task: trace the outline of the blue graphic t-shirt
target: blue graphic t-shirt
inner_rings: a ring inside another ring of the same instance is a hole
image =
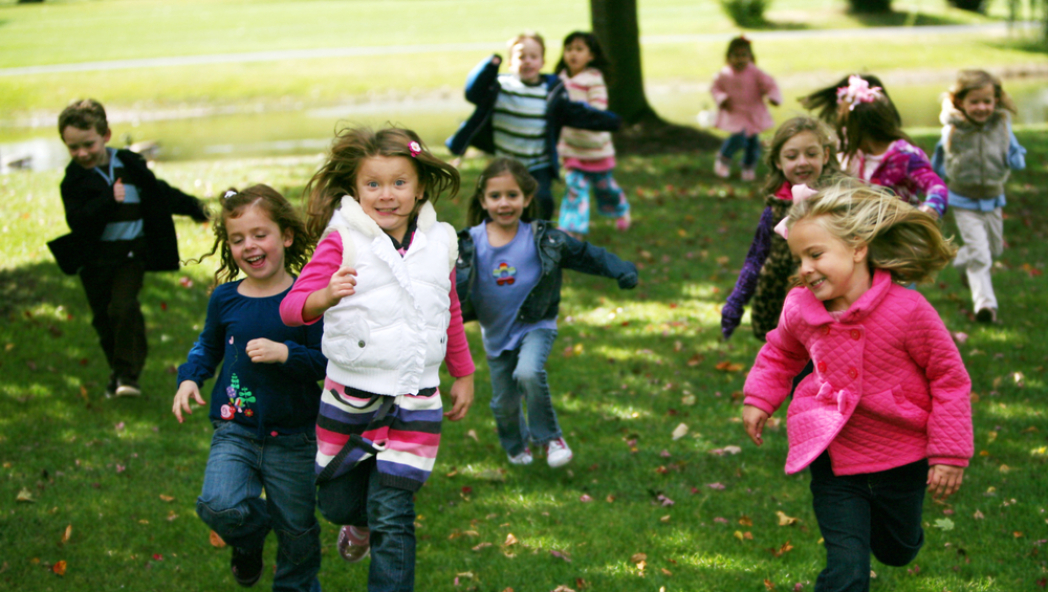
[[[518,312],[528,295],[538,285],[541,275],[541,265],[530,225],[520,221],[516,236],[507,244],[500,247],[492,247],[489,242],[485,222],[469,229],[476,249],[476,277],[470,297],[481,325],[483,342],[487,356],[493,358],[508,350],[517,348],[522,337],[531,330],[542,328],[557,328],[556,318],[543,320],[535,323],[523,323],[518,320]]]

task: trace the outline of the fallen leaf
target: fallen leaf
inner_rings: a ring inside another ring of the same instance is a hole
[[[763,581],[764,585],[768,591],[770,591],[774,590],[775,586],[775,585],[772,581],[768,579],[764,579]]]
[[[554,557],[561,559],[569,563],[572,561],[569,555],[565,552],[554,550],[550,550],[550,554]]]
[[[29,489],[23,486],[18,493],[16,499],[17,502],[22,502],[31,503],[35,502]]]
[[[753,524],[752,519],[745,515],[744,515],[739,518],[738,523],[743,526],[746,526],[751,527]]]
[[[681,438],[687,434],[689,429],[687,425],[683,423],[681,423],[673,430],[672,435],[672,440],[677,440]]]
[[[718,370],[724,372],[738,372],[744,369],[744,366],[741,364],[734,363],[727,361],[723,361],[716,364],[715,367]]]
[[[977,509],[973,515],[973,519],[980,520],[985,518],[984,514],[981,511]]]
[[[70,539],[72,532],[72,524],[68,524],[64,532],[61,540],[61,544],[67,543]]]
[[[474,441],[479,442],[479,440],[476,431],[472,429],[469,429],[466,435],[474,440]]]
[[[691,406],[695,404],[696,398],[694,394],[688,393],[683,396],[681,400],[682,405]]]
[[[163,561],[163,557],[161,554],[157,553],[152,556],[155,561]]]
[[[686,361],[687,366],[692,367],[697,366],[704,361],[704,356],[698,353],[696,353],[688,359],[687,363]]]
[[[788,516],[780,510],[776,512],[778,519],[778,526],[789,526],[795,524],[798,520],[797,518]]]
[[[934,526],[941,529],[944,531],[949,531],[954,529],[955,525],[951,519],[947,518],[940,518],[935,520]]]
[[[636,553],[630,557],[630,562],[636,564],[646,561],[647,555],[643,553]]]
[[[64,560],[60,560],[51,567],[52,572],[59,576],[64,576],[66,572],[67,566],[67,562]]]
[[[728,524],[729,522],[726,518],[720,517],[715,517],[713,521],[716,523],[724,524]]]
[[[512,533],[508,533],[504,542],[504,546],[511,546],[517,544],[519,541]]]
[[[162,501],[169,503],[174,501],[175,498],[172,496],[164,494],[160,494],[159,497]]]
[[[593,501],[593,498],[587,494],[582,494],[579,499],[580,502],[584,502],[585,503]]]
[[[773,548],[769,548],[768,551],[772,553],[776,557],[780,557],[794,548],[789,540],[777,549]]]
[[[212,530],[209,535],[209,541],[212,546],[219,549],[227,547],[225,541],[216,532]]]
[[[493,546],[493,544],[489,542],[482,542],[477,545],[473,547],[472,548],[473,551],[478,551],[485,548]]]
[[[967,341],[969,336],[965,333],[960,331],[951,333],[951,334],[954,339],[959,345],[963,345]]]
[[[712,483],[706,484],[706,487],[717,490],[722,490],[726,489],[726,487],[723,483],[715,482],[717,483]]]
[[[671,518],[671,516],[670,515],[666,515],[661,517],[660,516],[660,521],[664,523],[666,523],[670,522]]]

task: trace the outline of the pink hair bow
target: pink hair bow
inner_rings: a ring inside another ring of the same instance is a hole
[[[792,185],[791,191],[793,200],[795,202],[803,201],[819,193],[804,184]],[[784,239],[788,239],[788,231],[787,224],[788,216],[780,221],[774,228],[774,232],[778,234]]]
[[[883,96],[882,88],[877,86],[871,87],[869,82],[857,75],[851,75],[848,80],[848,86],[837,88],[837,103],[840,104],[846,101],[849,105],[849,111],[853,110],[857,104],[874,102]]]

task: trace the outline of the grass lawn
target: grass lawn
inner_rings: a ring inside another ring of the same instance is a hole
[[[759,345],[750,335],[748,318],[730,343],[720,341],[718,309],[732,287],[763,205],[750,187],[713,178],[708,155],[623,159],[616,177],[631,195],[635,228],[620,235],[608,220],[597,220],[591,239],[642,265],[642,284],[633,292],[619,292],[609,280],[567,273],[558,339],[548,365],[557,412],[576,457],[566,469],[511,467],[499,447],[489,409],[490,389],[477,327],[467,329],[478,366],[476,403],[465,421],[446,425],[436,472],[417,498],[418,590],[548,591],[562,585],[577,591],[694,590],[811,590],[824,558],[804,474],[785,477],[786,430],[769,430],[762,450],[750,445],[739,422],[739,392]],[[0,176],[0,514],[0,588],[15,590],[186,590],[235,588],[228,571],[229,550],[211,547],[206,526],[194,515],[212,430],[202,409],[180,427],[170,413],[175,368],[184,358],[204,320],[211,264],[189,265],[179,273],[149,275],[142,296],[151,347],[140,400],[106,400],[101,396],[107,372],[90,325],[89,312],[78,280],[61,275],[43,243],[66,231],[58,191],[60,171]],[[960,348],[972,376],[977,451],[960,492],[946,505],[925,501],[926,547],[908,569],[875,565],[874,590],[938,592],[1032,590],[1045,585],[1046,469],[1045,363],[1044,262],[1048,256],[1043,200],[1048,144],[1043,129],[1018,130],[1030,167],[1009,181],[1005,233],[1009,245],[995,273],[1003,324],[988,327],[971,322],[969,295],[951,268],[923,289],[952,331],[967,335]],[[262,180],[295,197],[317,163],[315,159],[159,163],[157,175],[198,195]],[[328,590],[365,589],[366,567],[342,564],[334,547],[335,528],[324,522],[322,584]],[[198,255],[210,247],[209,229],[182,220],[178,226],[183,258]],[[438,203],[441,218],[462,226],[465,203]],[[470,186],[482,163],[467,160],[465,186]],[[275,539],[270,538],[265,563],[274,563]],[[675,441],[672,434],[683,423],[689,432]],[[268,567],[259,589],[272,585]],[[930,149],[934,133],[918,137]],[[780,527],[780,513],[797,521]]]
[[[479,0],[363,0],[340,2],[329,0],[247,2],[243,0],[111,0],[104,2],[62,1],[20,6],[9,0],[0,0],[0,68],[158,57],[346,47],[419,48],[408,54],[306,59],[47,74],[0,75],[0,127],[31,117],[47,117],[72,98],[93,95],[113,110],[145,112],[158,109],[237,106],[254,108],[297,108],[360,100],[448,92],[458,97],[466,72],[490,51],[506,52],[502,42],[526,27],[541,31],[548,40],[547,69],[560,57],[560,40],[572,29],[590,29],[589,4],[583,0],[536,0],[524,15],[515,4]],[[889,43],[880,38],[766,40],[754,46],[762,67],[778,76],[807,72],[821,72],[828,81],[859,68],[882,73],[886,70],[1010,65],[1046,62],[1043,55],[1017,47],[996,36],[927,34]],[[725,34],[737,31],[714,3],[688,0],[646,0],[638,3],[647,83],[708,81],[723,62],[724,41],[704,42],[667,38],[674,35]],[[1004,2],[996,2],[989,18],[948,7],[945,1],[895,0],[895,13],[885,17],[859,19],[846,13],[844,0],[777,0],[768,15],[775,29],[857,28],[893,24],[975,24],[999,21]],[[458,50],[426,48],[435,44],[475,44]]]

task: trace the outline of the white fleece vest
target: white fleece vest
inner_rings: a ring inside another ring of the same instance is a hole
[[[382,395],[416,394],[420,389],[439,386],[438,369],[445,355],[450,313],[450,274],[458,255],[456,233],[449,224],[438,222],[432,204],[424,203],[418,215],[417,229],[406,254],[402,257],[395,249],[390,239],[352,197],[345,196],[324,233],[339,232],[343,245],[343,265],[357,270],[356,292],[325,312],[322,350],[328,359],[327,375],[333,380],[343,385]]]

